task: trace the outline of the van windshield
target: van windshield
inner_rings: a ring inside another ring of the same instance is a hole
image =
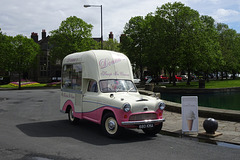
[[[134,84],[131,80],[101,80],[99,84],[100,84],[100,88],[101,92],[105,93],[110,92],[137,92],[137,90]]]

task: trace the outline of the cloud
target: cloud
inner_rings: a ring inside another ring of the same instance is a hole
[[[125,24],[129,21],[131,17],[138,16],[145,16],[151,12],[155,12],[157,7],[159,7],[168,2],[175,2],[176,0],[100,0],[40,0],[1,0],[0,11],[0,27],[5,34],[14,36],[20,34],[30,37],[31,32],[36,32],[40,33],[42,29],[46,29],[47,32],[58,29],[62,21],[71,16],[76,16],[93,25],[94,26],[92,33],[93,37],[100,37],[100,8],[84,8],[83,4],[95,4],[103,6],[103,19],[104,39],[107,39],[109,32],[113,31],[114,37],[118,39],[124,28]],[[224,0],[177,0],[198,11],[202,15],[208,15],[213,17],[218,22],[226,23],[228,24],[240,32],[240,26],[235,24],[240,21],[239,14],[240,2],[235,0],[228,0],[227,2]]]
[[[213,18],[217,21],[229,22],[238,21],[240,20],[238,17],[240,14],[240,12],[233,10],[228,10],[221,8],[217,10],[214,15]]]

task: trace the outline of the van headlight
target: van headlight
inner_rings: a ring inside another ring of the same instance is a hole
[[[160,102],[158,105],[158,106],[160,110],[164,110],[165,108],[165,103],[164,102]]]
[[[123,106],[124,113],[125,112],[129,112],[131,109],[131,105],[129,103],[125,103]]]

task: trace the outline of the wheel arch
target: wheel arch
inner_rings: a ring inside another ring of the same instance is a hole
[[[72,101],[71,100],[67,100],[64,104],[62,110],[63,111],[65,111],[65,113],[69,113],[70,108],[71,108],[75,111],[74,105]]]
[[[101,123],[102,123],[104,115],[108,113],[112,113],[115,117],[116,118],[114,111],[113,111],[109,109],[104,109],[102,113],[101,119]]]

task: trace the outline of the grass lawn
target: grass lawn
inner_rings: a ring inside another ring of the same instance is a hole
[[[240,87],[240,79],[236,79],[238,80],[212,80],[208,82],[205,82],[205,88],[210,89],[221,88],[225,88]],[[166,86],[167,88],[171,88],[188,89],[186,88],[192,89],[199,88],[199,82],[197,81],[193,81],[195,82],[191,82],[190,85],[186,85],[186,82],[179,82],[175,85],[177,86],[173,86],[173,84],[166,83],[158,85],[161,86]],[[60,85],[59,81],[58,83],[40,84],[33,84],[25,86],[21,86],[22,88],[37,87],[45,87],[60,86]],[[7,85],[0,85],[0,88],[18,88],[18,86],[14,86],[10,84],[5,84]]]
[[[208,82],[205,82],[205,88],[210,89],[221,88],[225,88],[240,87],[240,79],[236,79],[238,80],[212,80]],[[180,82],[175,85],[177,86],[173,86],[173,84],[162,84],[159,86],[166,86],[168,88],[183,88],[181,89],[188,88],[192,89],[197,88],[199,88],[199,82],[197,81],[193,81],[195,82],[191,82],[190,85],[186,85],[186,82]]]

